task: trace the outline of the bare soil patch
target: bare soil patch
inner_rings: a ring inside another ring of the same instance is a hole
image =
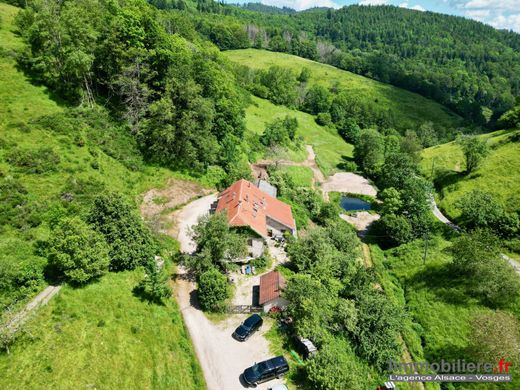
[[[174,212],[181,206],[195,198],[210,194],[213,190],[205,188],[197,183],[189,181],[171,178],[165,187],[160,189],[156,188],[150,190],[143,194],[143,198],[140,208],[141,215],[152,227],[156,232],[170,234],[176,237],[176,232],[174,226]]]
[[[339,172],[330,177],[323,183],[322,187],[323,193],[334,192],[348,193],[372,196],[377,196],[377,189],[364,177],[351,172]]]

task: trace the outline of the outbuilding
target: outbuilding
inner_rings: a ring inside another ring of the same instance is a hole
[[[276,271],[272,271],[265,274],[260,277],[259,299],[259,303],[263,308],[264,312],[269,312],[273,307],[277,307],[283,310],[287,307],[288,301],[281,296],[283,290],[286,286],[286,282],[280,272]]]

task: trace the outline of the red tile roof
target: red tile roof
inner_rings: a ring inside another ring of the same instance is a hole
[[[266,218],[268,217],[292,229],[296,228],[292,214],[291,207],[275,198],[262,191],[253,184],[246,180],[242,179],[233,184],[220,194],[216,210],[218,212],[222,212],[226,210],[229,223],[234,226],[248,226],[263,237],[267,237],[267,227]]]
[[[278,271],[272,271],[266,274],[265,274],[260,277],[260,285],[259,304],[262,305],[274,299],[280,297],[282,291],[285,287],[286,283],[283,277]]]

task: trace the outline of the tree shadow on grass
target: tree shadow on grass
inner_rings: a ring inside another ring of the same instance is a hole
[[[48,96],[50,100],[54,101],[58,106],[63,107],[67,107],[71,105],[71,102],[67,101],[64,97],[57,92],[53,90],[47,85],[42,81],[41,77],[38,73],[34,71],[20,60],[16,60],[15,69],[24,75],[27,79],[30,84],[37,87],[44,87],[44,93]]]
[[[425,288],[434,293],[439,298],[448,304],[459,305],[467,305],[468,298],[469,298],[467,281],[462,277],[448,264],[440,267],[428,267],[416,273],[408,282],[414,286],[414,289],[418,289]]]
[[[155,297],[150,294],[146,290],[144,286],[140,284],[139,284],[132,289],[132,294],[136,297],[140,299],[140,301],[155,304],[161,306],[165,306],[165,304],[163,300]]]
[[[426,357],[429,361],[436,362],[442,360],[449,362],[455,360],[456,362],[459,358],[461,360],[467,358],[468,354],[468,348],[450,344],[446,344],[430,350],[426,352]]]
[[[359,171],[357,165],[352,157],[344,155],[341,156],[341,161],[335,167],[343,171],[349,171],[355,172]]]
[[[440,191],[444,188],[455,184],[466,176],[465,173],[451,170],[445,170],[438,174],[436,178],[434,179],[433,183],[436,189]]]

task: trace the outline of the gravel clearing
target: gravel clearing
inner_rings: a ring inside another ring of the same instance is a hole
[[[334,192],[348,193],[372,196],[377,196],[377,189],[365,178],[359,175],[349,172],[339,172],[330,177],[323,183],[322,187],[323,193]]]

